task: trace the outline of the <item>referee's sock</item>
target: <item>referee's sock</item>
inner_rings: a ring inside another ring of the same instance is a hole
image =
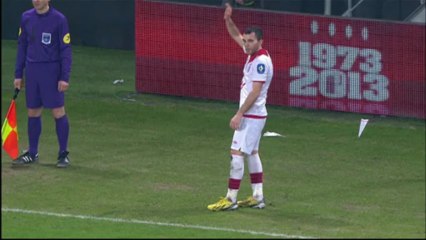
[[[66,114],[60,118],[56,119],[55,118],[56,126],[56,131],[58,139],[59,147],[59,154],[67,150],[68,141],[69,133],[69,122]]]
[[[29,150],[28,150],[32,158],[36,158],[35,157],[38,152],[38,148],[39,140],[41,134],[42,126],[41,117],[28,117],[28,128],[29,146]]]

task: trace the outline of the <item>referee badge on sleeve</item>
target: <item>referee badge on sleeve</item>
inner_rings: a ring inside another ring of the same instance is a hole
[[[257,67],[257,72],[260,74],[264,74],[266,69],[264,64],[258,64]]]
[[[70,44],[71,40],[70,35],[68,32],[63,38],[63,42],[66,44]]]

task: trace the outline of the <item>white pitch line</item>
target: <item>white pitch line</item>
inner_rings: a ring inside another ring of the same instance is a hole
[[[40,211],[29,210],[12,208],[2,208],[2,212],[11,212],[27,214],[31,214],[49,216],[68,218],[74,218],[101,221],[116,222],[138,224],[154,225],[161,226],[166,226],[182,228],[193,229],[211,230],[215,231],[232,232],[247,234],[258,235],[263,235],[271,237],[294,238],[313,238],[313,237],[293,235],[284,234],[280,233],[264,232],[260,232],[247,230],[233,229],[229,228],[213,227],[197,225],[183,224],[176,223],[158,222],[150,221],[146,220],[128,219],[114,218],[100,217],[85,215],[78,215],[59,213]]]

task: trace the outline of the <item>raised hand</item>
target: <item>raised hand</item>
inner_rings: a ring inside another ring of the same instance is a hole
[[[225,7],[226,7],[224,15],[224,20],[227,20],[231,18],[232,14],[232,8],[230,4],[229,3],[225,3]]]

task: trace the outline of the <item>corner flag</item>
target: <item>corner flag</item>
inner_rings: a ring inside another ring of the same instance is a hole
[[[359,129],[358,138],[360,138],[363,131],[367,124],[369,120],[370,119],[361,119],[360,125]]]
[[[16,105],[15,100],[19,91],[20,90],[16,89],[15,92],[14,98],[13,98],[2,127],[1,133],[2,135],[2,146],[5,151],[13,160],[17,158],[19,154],[18,139],[17,120],[16,109]]]

